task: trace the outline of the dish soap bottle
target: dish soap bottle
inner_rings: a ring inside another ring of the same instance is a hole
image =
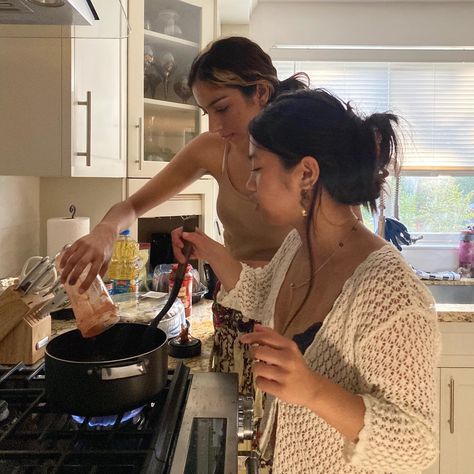
[[[459,267],[458,271],[462,276],[470,278],[474,278],[474,228],[468,225],[467,229],[462,231],[460,236],[459,245]]]

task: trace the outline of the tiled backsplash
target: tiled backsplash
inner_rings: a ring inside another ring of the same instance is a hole
[[[38,254],[39,250],[40,206],[40,178],[34,177],[0,176],[0,278],[18,274],[24,261],[30,256]]]

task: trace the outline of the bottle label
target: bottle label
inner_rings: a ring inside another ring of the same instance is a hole
[[[109,295],[113,295],[114,293],[114,286],[113,281],[109,280],[105,281],[104,282],[105,288],[106,288]]]
[[[139,279],[135,279],[131,280],[127,279],[114,279],[113,282],[113,294],[134,293],[138,292],[139,286]]]

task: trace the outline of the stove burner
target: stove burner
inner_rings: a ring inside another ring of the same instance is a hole
[[[77,474],[85,472],[124,474],[137,474],[147,472],[162,474],[168,473],[173,460],[182,417],[185,410],[186,399],[192,380],[187,367],[180,363],[176,370],[168,370],[167,384],[157,396],[142,407],[127,413],[120,412],[108,417],[74,417],[49,403],[46,395],[44,365],[29,368],[20,362],[13,368],[0,366],[0,474],[6,473],[29,474],[38,473]],[[156,457],[155,452],[161,453]]]
[[[126,423],[127,421],[132,420],[140,414],[144,408],[143,406],[130,411],[126,412],[122,415],[101,416],[88,418],[80,416],[75,415],[71,415],[75,422],[81,425],[88,419],[87,425],[90,427],[102,427],[113,426],[117,421],[120,417],[120,424]]]

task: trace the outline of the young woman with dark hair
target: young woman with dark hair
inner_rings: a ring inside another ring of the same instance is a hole
[[[353,212],[353,206],[364,204],[374,208],[391,165],[396,164],[398,143],[395,131],[398,120],[393,114],[375,114],[362,119],[345,103],[323,90],[297,92],[279,97],[250,123],[252,172],[247,186],[256,204],[267,220],[275,225],[294,227],[266,267],[255,269],[235,260],[225,248],[198,231],[181,235],[193,244],[193,257],[208,259],[225,288],[219,296],[220,303],[227,306],[239,305],[244,316],[262,322],[240,340],[252,346],[256,385],[268,395],[261,435],[262,456],[273,461],[273,473],[334,473],[419,472],[432,462],[436,454],[435,373],[440,342],[436,314],[431,296],[396,249],[364,226]]]
[[[283,81],[278,80],[276,71],[269,56],[255,43],[244,37],[230,37],[215,41],[194,60],[189,77],[189,84],[199,106],[209,117],[209,132],[201,134],[180,150],[166,167],[129,198],[113,206],[99,224],[93,228],[90,234],[76,241],[64,254],[62,261],[62,279],[74,284],[87,265],[91,265],[88,275],[81,286],[83,290],[87,289],[97,274],[103,275],[108,267],[114,243],[120,231],[129,227],[132,222],[152,208],[169,199],[206,173],[212,175],[218,183],[217,213],[223,225],[225,245],[234,257],[254,267],[262,265],[269,261],[289,231],[289,227],[281,227],[267,224],[249,197],[245,185],[249,177],[250,169],[248,158],[248,123],[282,92],[306,88],[303,77],[297,74]],[[213,357],[215,371],[239,371],[242,392],[252,394],[253,388],[250,373],[251,365],[247,352],[238,339],[238,330],[243,317],[238,311],[214,304],[214,317],[216,330]]]

